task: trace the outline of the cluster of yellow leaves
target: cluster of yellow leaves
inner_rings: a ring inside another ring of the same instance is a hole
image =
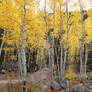
[[[92,42],[92,9],[88,10],[88,18],[85,22],[85,28],[87,36],[87,43],[88,43]]]
[[[8,52],[9,51],[14,51],[14,48],[5,48],[1,49],[4,50]]]
[[[71,11],[73,12],[69,12],[69,17],[70,15],[69,20],[69,25],[68,30],[69,28],[69,34],[68,41],[69,51],[70,55],[74,55],[76,52],[76,50],[80,49],[80,40],[82,37],[82,26],[81,19],[81,15],[80,11]],[[89,44],[91,41],[92,43],[92,31],[91,33],[92,29],[92,25],[91,27],[92,23],[92,18],[91,13],[92,15],[92,12],[91,8],[88,12],[87,10],[88,17],[85,21],[85,28],[86,36],[87,40],[84,40]],[[56,12],[56,16],[55,31],[55,35],[58,39],[58,37],[60,33],[60,20],[61,20],[60,16],[60,12],[58,9]],[[67,20],[66,15],[63,11],[62,13],[63,21],[63,32],[64,30],[63,39],[63,43],[65,48],[66,35],[67,29],[66,25],[67,23],[66,24]]]
[[[22,42],[21,35],[22,23],[24,14],[23,5],[26,1],[27,6],[26,7],[26,12],[25,29],[25,43],[26,47],[30,48],[30,50],[32,50],[36,48],[43,49],[41,48],[46,48],[48,45],[46,39],[46,28],[45,19],[44,21],[45,15],[43,11],[40,11],[42,12],[35,10],[39,5],[39,3],[35,1],[35,2],[32,0],[3,0],[1,4],[0,2],[0,28],[2,28],[7,31],[6,34],[0,39],[3,39],[6,44],[19,47],[21,46],[21,40]],[[76,49],[79,49],[80,45],[80,39],[82,35],[82,28],[81,19],[81,15],[80,11],[71,11],[73,12],[69,12],[69,36],[68,43],[70,55],[72,55],[76,53]],[[61,21],[60,10],[61,10],[59,5],[60,5],[64,8],[62,10],[63,28],[63,43],[65,48],[66,34],[67,30],[66,26],[67,22],[67,19],[65,11],[65,7],[64,0],[55,0],[56,5],[55,16],[55,38],[59,38],[60,34]],[[85,22],[85,28],[87,35],[87,43],[88,43],[92,42],[92,31],[92,18],[91,13],[92,15],[92,10],[88,10],[90,11],[87,11],[88,17]],[[49,15],[47,15],[47,21],[49,26],[48,29],[52,28],[53,30],[53,14]],[[53,4],[53,0],[49,0],[51,4],[52,6]],[[68,1],[70,2],[72,0]]]
[[[4,42],[8,44],[8,45],[20,47],[21,45],[21,40],[22,42],[21,35],[22,24],[24,13],[23,9],[23,5],[26,1],[26,13],[25,28],[25,45],[32,50],[32,49],[37,48],[44,47],[44,48],[46,47],[45,32],[46,32],[45,27],[45,23],[43,23],[44,21],[43,16],[39,16],[41,15],[38,13],[37,14],[35,8],[38,4],[39,3],[35,4],[37,3],[31,0],[6,0],[8,1],[4,0],[2,1],[4,2],[0,3],[0,28],[4,29],[5,31],[7,30],[6,34],[4,35],[2,39],[4,40]]]
[[[9,57],[13,60],[16,60],[18,58],[14,55],[13,55]]]
[[[81,18],[81,14],[80,10],[76,11],[69,11],[69,22],[68,26],[69,32],[68,43],[69,51],[70,55],[74,55],[76,52],[76,51],[80,49],[80,45],[81,41],[80,40],[82,37],[82,25]],[[60,29],[61,25],[61,17],[60,10],[62,14],[63,25],[63,29],[64,33],[63,35],[63,39],[64,49],[65,47],[66,38],[67,34],[66,36],[67,32],[67,25],[66,27],[67,23],[67,16],[65,10],[66,12],[66,1],[62,0],[55,0],[56,6],[55,15],[55,37],[58,38],[59,38],[61,31]],[[91,33],[92,29],[92,25],[91,27],[92,23],[92,9],[90,9],[87,11],[88,17],[85,21],[85,31],[87,35],[86,36],[87,39],[85,41],[89,44],[91,41],[92,43],[92,36],[91,38],[92,34],[92,31]],[[79,1],[77,0],[72,7],[78,7],[79,5]],[[85,6],[83,2],[81,2],[81,3],[83,7],[84,10],[86,5],[85,3]],[[53,6],[53,2],[54,0],[50,0],[50,4]],[[72,0],[68,0],[68,4],[69,4],[74,1]],[[52,8],[51,6],[52,10],[53,10],[53,7]],[[61,4],[61,9],[60,7]],[[53,21],[53,18],[52,19]],[[53,29],[53,26],[52,27]]]
[[[74,68],[73,70],[73,65],[69,65],[67,68],[67,72],[65,78],[65,79],[69,79],[71,82],[74,78],[75,79],[76,76],[75,75]]]

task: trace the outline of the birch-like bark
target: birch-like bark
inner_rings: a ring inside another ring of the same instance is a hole
[[[87,67],[88,55],[88,48],[86,35],[85,24],[85,20],[83,21],[82,19],[84,29],[84,33],[85,45],[85,57],[84,70],[85,78],[87,78]]]
[[[86,42],[85,44],[85,67],[84,65],[85,71],[85,79],[87,76],[87,67],[88,55],[88,47]]]
[[[25,24],[26,10],[26,3],[24,3],[23,10],[24,10],[24,14],[22,24],[22,45],[21,49],[22,61],[23,75],[23,86],[24,92],[25,92],[26,84],[26,78],[27,70],[26,65],[26,61],[25,48],[25,43],[24,42],[25,38],[24,40],[25,28]]]
[[[18,69],[20,79],[22,76],[22,64],[21,55],[21,51],[18,47]]]
[[[46,29],[46,33],[47,35],[48,33],[48,29],[47,16],[47,0],[45,0],[45,9],[44,7],[45,15],[45,21]],[[49,45],[47,48],[49,60],[49,67],[51,71],[51,65],[50,54],[50,50]],[[48,34],[47,36],[47,43],[48,45],[49,41]]]
[[[80,45],[80,83],[82,81],[83,75],[83,67],[82,54],[82,47]]]
[[[80,48],[81,48],[81,51],[80,51],[80,63],[82,63],[80,64],[80,74],[82,79],[83,79],[84,76],[84,73],[85,73],[85,78],[86,78],[87,59],[88,59],[88,48],[87,48],[87,43],[86,43],[85,21],[83,20],[83,17],[84,15],[83,15],[83,8],[82,8],[81,1],[79,0],[80,10],[81,11],[81,23],[82,23],[82,40],[81,40],[81,47]],[[84,63],[84,69],[83,69],[83,44],[85,39],[85,63]],[[85,72],[83,73],[83,72]],[[84,71],[83,71],[84,70]]]
[[[63,31],[63,27],[62,18],[61,5],[60,6],[60,11],[61,23],[60,27],[61,33],[61,43],[60,41],[61,47],[61,51],[60,64],[60,76],[61,80],[65,79],[63,77],[63,33],[62,35]]]
[[[66,0],[66,7],[67,19],[67,29],[66,42],[65,52],[64,61],[64,70],[63,71],[64,73],[63,73],[65,77],[65,72],[66,72],[65,69],[66,71],[65,67],[66,69],[66,64],[67,54],[68,50],[67,52],[68,48],[68,30],[69,32],[68,27],[68,20],[69,22],[68,15],[68,0]]]

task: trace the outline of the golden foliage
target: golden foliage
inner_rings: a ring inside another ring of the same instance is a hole
[[[23,5],[26,1],[26,12],[25,29],[25,43],[26,47],[30,48],[30,50],[37,48],[41,49],[42,48],[47,48],[48,44],[46,40],[46,25],[44,20],[45,16],[45,15],[44,11],[36,11],[35,9],[39,6],[38,3],[39,2],[35,2],[32,0],[3,0],[2,4],[1,2],[0,5],[0,28],[4,28],[2,29],[6,30],[6,34],[0,39],[4,40],[4,42],[13,47],[20,47],[21,45],[21,41],[22,41],[21,37],[21,33],[22,21],[24,15],[23,6]],[[69,37],[68,41],[69,51],[70,55],[74,55],[76,53],[76,49],[78,50],[80,46],[80,39],[82,35],[82,32],[81,15],[80,11],[73,11],[69,12]],[[63,24],[63,41],[64,47],[65,49],[66,34],[67,30],[66,26],[67,20],[66,14],[64,10],[65,10],[65,5],[63,1],[65,0],[55,0],[56,4],[55,17],[55,38],[58,38],[59,40],[60,33],[61,21],[61,17],[60,10],[62,14]],[[91,13],[92,15],[92,9],[91,9],[87,11],[88,17],[89,18],[85,20],[85,30],[87,35],[87,39],[86,42],[88,43],[92,42],[92,18]],[[53,28],[53,14],[49,15],[47,15],[47,23],[49,27],[48,28],[48,32],[50,28]],[[51,4],[52,6],[53,4],[53,0],[49,0]],[[60,5],[64,8],[61,10],[59,5]],[[72,0],[68,1],[70,2]]]
[[[67,68],[67,72],[65,78],[65,79],[69,79],[71,82],[74,78],[75,80],[76,75],[75,77],[75,72],[73,68],[73,65],[69,65]]]

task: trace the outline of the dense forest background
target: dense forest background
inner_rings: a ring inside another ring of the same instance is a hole
[[[81,81],[85,80],[90,75],[92,79],[92,26],[92,1],[90,0],[89,1],[90,5],[89,9],[88,6],[81,0],[76,0],[76,3],[72,0],[44,0],[44,3],[42,7],[40,4],[40,0],[0,0],[0,72],[12,72],[12,71],[18,74],[22,77],[23,77],[24,83],[26,80],[27,72],[32,73],[47,67],[48,68],[50,69],[51,77],[53,79],[63,80],[66,79],[72,80],[79,76]],[[71,11],[69,7],[72,3],[71,9]],[[77,8],[78,6],[79,8],[74,10],[73,8]]]

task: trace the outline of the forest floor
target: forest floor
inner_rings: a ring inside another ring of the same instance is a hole
[[[10,82],[14,84],[15,84],[22,81],[22,80],[19,79],[18,73],[12,72],[8,72],[4,74],[0,74],[0,90],[1,90]]]
[[[17,79],[19,80],[15,79],[10,80],[6,79],[8,80],[0,80],[0,90],[1,90],[9,83],[16,84],[20,82],[22,82],[22,80]]]
[[[18,75],[20,74],[13,72],[7,72],[4,74],[0,74],[0,80],[6,80],[10,78],[13,79],[18,79],[20,77]]]
[[[18,74],[19,75],[16,71],[16,73],[14,72],[8,72],[4,74],[0,74],[0,92],[1,92],[2,89],[6,87],[8,83],[11,83],[15,85],[15,84],[20,83],[23,81],[19,78]],[[90,87],[89,89],[86,85],[82,84],[80,87],[80,82],[79,81],[75,81],[75,80],[71,83],[70,84],[71,87],[75,87],[77,89],[84,88],[86,90],[84,92],[92,92],[92,91],[90,91]],[[92,81],[88,81],[87,83],[91,83],[91,84],[87,84],[87,85],[92,87],[92,82]],[[30,75],[30,74],[29,72],[27,77],[31,76]],[[42,77],[42,73],[41,75],[38,74],[36,75],[39,75],[38,78],[39,76]],[[62,92],[61,90],[60,92]],[[31,75],[32,75],[32,74],[31,73]],[[86,91],[87,90],[89,91]],[[79,90],[79,92],[80,92],[80,91]]]

